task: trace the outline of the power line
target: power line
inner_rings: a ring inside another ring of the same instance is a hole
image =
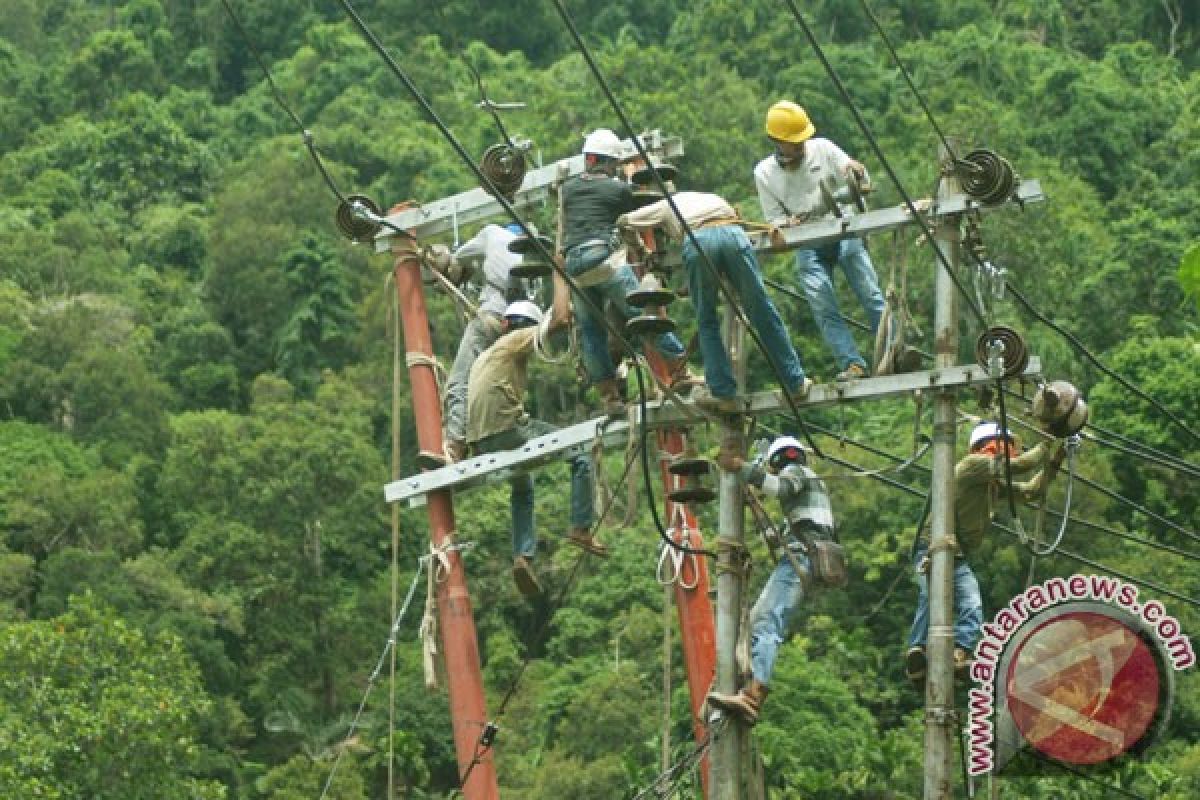
[[[1081,355],[1107,376],[1118,382],[1125,389],[1153,407],[1193,439],[1200,442],[1200,436],[1184,423],[1183,420],[1152,397],[1103,363],[1073,334],[1037,310],[1024,295],[1009,282],[1005,288],[1031,315],[1060,335]]]
[[[904,202],[912,218],[920,226],[938,261],[964,299],[967,306],[981,324],[987,324],[984,315],[975,300],[962,284],[937,242],[932,230],[918,211],[914,202],[900,180],[832,64],[828,59],[810,27],[792,0],[784,0],[806,36],[830,78],[841,95],[844,103],[848,107]]]
[[[689,241],[703,260],[708,271],[715,281],[718,288],[739,318],[767,361],[782,391],[783,398],[790,408],[806,439],[819,456],[819,449],[808,434],[798,408],[783,380],[782,372],[773,355],[765,345],[752,325],[732,292],[725,284],[712,261],[696,239],[694,232],[678,208],[664,180],[652,163],[637,135],[636,131],[600,70],[567,9],[561,0],[554,0],[554,4],[571,35],[577,48],[584,58],[606,97],[650,171],[668,206],[680,224]]]

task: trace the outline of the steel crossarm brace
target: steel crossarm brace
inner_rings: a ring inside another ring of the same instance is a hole
[[[410,231],[419,239],[447,231],[457,226],[467,226],[486,219],[503,215],[504,207],[483,188],[478,187],[431,203],[388,215],[387,221],[401,229]],[[567,177],[577,175],[584,171],[584,157],[580,154],[528,171],[512,202],[513,208],[520,209],[533,205],[549,197],[552,187]],[[675,136],[665,136],[656,129],[638,136],[648,152],[663,159],[678,158],[684,151],[682,140]],[[384,227],[375,240],[375,252],[387,252],[390,248],[390,240],[394,235],[394,229]],[[631,140],[625,139],[621,143],[631,157],[638,152]]]
[[[812,247],[850,237],[858,237],[890,230],[915,222],[906,205],[897,206],[868,211],[843,218],[825,217],[811,222],[780,228],[779,232],[785,242],[783,246],[773,245],[766,233],[750,235],[756,250],[762,252],[777,252]],[[988,212],[1007,207],[1013,202],[1021,204],[1044,201],[1045,197],[1039,181],[1030,179],[1021,182],[1015,193],[1015,201],[991,205],[982,204],[965,193],[954,193],[943,198],[936,207],[922,213],[927,219],[970,211]]]
[[[427,493],[447,489],[462,490],[507,479],[517,472],[524,472],[549,463],[558,463],[576,454],[589,452],[598,435],[605,447],[624,446],[629,435],[637,435],[637,418],[632,431],[626,419],[607,420],[597,417],[531,440],[520,449],[490,453],[389,483],[385,487],[385,498],[388,503],[406,502],[411,506],[423,506]],[[800,408],[827,406],[843,402],[875,399],[918,391],[943,390],[981,385],[993,381],[986,369],[977,365],[961,365],[939,370],[933,370],[815,385],[804,400],[798,404]],[[690,420],[672,403],[651,402],[647,404],[647,425],[652,429],[685,426]],[[785,413],[790,408],[777,390],[750,394],[745,399],[745,414]],[[1033,356],[1022,374],[1026,379],[1041,375],[1040,358]]]

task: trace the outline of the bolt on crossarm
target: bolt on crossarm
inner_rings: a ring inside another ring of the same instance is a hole
[[[499,800],[496,768],[488,748],[481,747],[480,738],[488,719],[472,607],[460,554],[455,550],[446,554],[450,567],[445,581],[438,584],[436,599],[442,651],[445,660],[451,717],[459,774],[466,777],[462,790],[465,800]],[[421,277],[421,265],[414,240],[396,236],[392,243],[392,251],[395,256],[394,273],[411,387],[419,451],[439,452],[442,447],[442,419],[430,330]],[[455,523],[451,491],[430,492],[427,503],[432,545],[437,549],[452,543]]]
[[[953,582],[955,550],[954,495],[956,396],[954,390],[944,390],[935,395],[930,519],[931,531],[928,584],[930,619],[927,647],[926,705],[924,751],[924,800],[947,800],[953,796],[951,784],[953,748],[953,736],[957,735],[954,709],[953,640],[954,599]],[[935,369],[951,368],[957,362],[958,322],[956,287],[947,269],[937,269],[935,284]],[[935,243],[945,257],[949,270],[958,270],[960,251],[960,216],[956,214],[938,218],[935,232]],[[940,154],[943,170],[938,199],[959,189],[948,155],[944,152]]]

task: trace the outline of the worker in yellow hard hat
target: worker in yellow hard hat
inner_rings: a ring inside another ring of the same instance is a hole
[[[755,165],[754,176],[765,220],[774,225],[783,226],[811,220],[836,212],[829,202],[847,182],[854,181],[860,187],[870,184],[865,165],[851,158],[830,140],[815,136],[816,129],[804,108],[788,100],[772,104],[766,115],[766,132],[776,151]],[[849,237],[833,243],[796,251],[797,280],[803,287],[818,328],[835,357],[839,371],[836,380],[849,380],[867,376],[868,367],[858,350],[838,306],[832,280],[834,266],[840,266],[866,313],[873,334],[877,330],[885,303],[871,259],[860,237]],[[852,205],[835,209],[841,216],[853,213]]]

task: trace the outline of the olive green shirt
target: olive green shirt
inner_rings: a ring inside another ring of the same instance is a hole
[[[477,358],[469,373],[467,404],[467,442],[473,443],[492,435],[512,429],[527,415],[523,405],[527,382],[527,366],[539,329],[536,325],[504,334]]]
[[[997,500],[1005,497],[1007,492],[1005,460],[1002,454],[993,455],[971,453],[961,459],[955,467],[955,533],[959,555],[968,555],[979,547],[991,524]],[[1050,450],[1045,443],[1040,443],[1026,452],[1009,460],[1013,477],[1037,471],[1028,481],[1012,481],[1014,499],[1021,501],[1034,498],[1040,493],[1044,480],[1044,466]],[[928,522],[921,531],[921,542],[927,545],[930,539]]]

